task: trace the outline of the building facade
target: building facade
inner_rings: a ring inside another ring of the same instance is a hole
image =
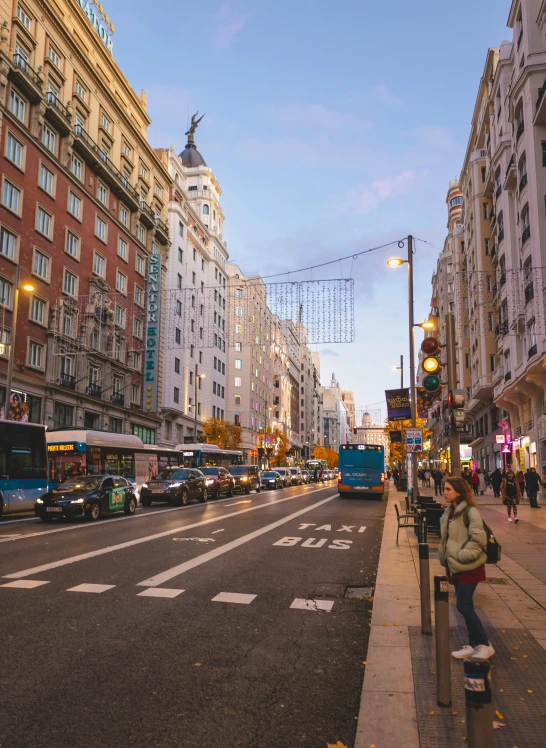
[[[0,400],[5,410],[10,399],[10,415],[53,426],[75,426],[135,434],[151,444],[159,440],[161,396],[161,345],[154,349],[145,381],[147,281],[158,291],[164,286],[169,240],[167,209],[170,175],[147,141],[148,116],[145,95],[133,91],[114,59],[111,32],[104,17],[89,18],[77,0],[0,2],[0,6],[0,152],[2,158],[0,228]],[[11,397],[6,394],[7,365],[12,343],[14,359]],[[17,333],[13,336],[16,284],[34,289],[19,294]],[[160,319],[154,327],[154,347],[162,334]]]
[[[363,444],[380,445],[384,447],[385,459],[385,464],[389,464],[390,450],[390,437],[389,432],[385,430],[384,426],[378,423],[374,423],[372,416],[368,411],[363,413],[360,426],[355,426],[353,430],[354,431],[352,439],[352,443],[359,444]]]

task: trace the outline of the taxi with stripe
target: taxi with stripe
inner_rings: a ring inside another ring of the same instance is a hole
[[[134,487],[128,480],[118,475],[109,474],[80,476],[68,479],[38,499],[35,505],[35,515],[45,522],[65,517],[85,517],[92,521],[99,520],[101,516],[121,511],[128,515],[133,515],[137,507],[137,499]]]

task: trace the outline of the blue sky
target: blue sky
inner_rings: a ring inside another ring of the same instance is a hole
[[[200,2],[181,0],[109,0],[104,6],[115,26],[114,57],[136,91],[145,88],[151,119],[149,139],[155,147],[184,147],[189,112],[207,112],[197,132],[196,143],[222,185],[228,250],[245,272],[267,274],[292,270],[357,252],[411,234],[442,247],[446,223],[445,197],[449,180],[457,176],[465,151],[476,92],[488,48],[512,37],[505,25],[510,7],[509,0],[461,0],[454,4],[434,0],[375,2],[368,0],[239,0]],[[315,346],[322,354],[321,380],[325,384],[334,371],[343,388],[355,390],[357,408],[382,401],[384,389],[398,386],[399,378],[389,368],[403,354],[407,363],[407,286],[405,269],[391,270],[384,264],[390,253],[365,256],[351,264],[356,292],[356,340],[354,344]],[[425,318],[430,304],[430,279],[438,253],[435,248],[418,241],[415,262],[416,317]],[[346,277],[351,271],[350,261],[313,274],[313,278]]]

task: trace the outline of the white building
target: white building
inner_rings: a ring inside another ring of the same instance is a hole
[[[362,415],[361,426],[356,427],[356,434],[353,435],[352,442],[358,444],[363,444],[380,445],[384,446],[385,454],[385,463],[388,464],[390,449],[390,438],[388,433],[382,425],[373,423],[373,419],[370,413],[367,411]]]
[[[333,374],[328,387],[321,387],[323,404],[322,408],[323,418],[323,446],[327,448],[329,447],[337,450],[340,444],[346,444],[349,440],[349,434],[347,416],[347,410],[343,400],[339,384],[335,378],[335,374]]]

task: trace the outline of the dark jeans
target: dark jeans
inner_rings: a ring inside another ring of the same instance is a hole
[[[531,489],[527,488],[527,494],[529,499],[530,505],[533,509],[538,507],[537,496],[537,489]]]
[[[456,600],[457,609],[464,618],[468,633],[470,646],[475,647],[481,644],[488,645],[489,641],[482,624],[478,616],[475,611],[473,601],[473,595],[477,586],[477,583],[467,584],[455,584]]]
[[[435,495],[441,495],[442,493],[441,482],[435,482],[434,486],[435,488]]]

